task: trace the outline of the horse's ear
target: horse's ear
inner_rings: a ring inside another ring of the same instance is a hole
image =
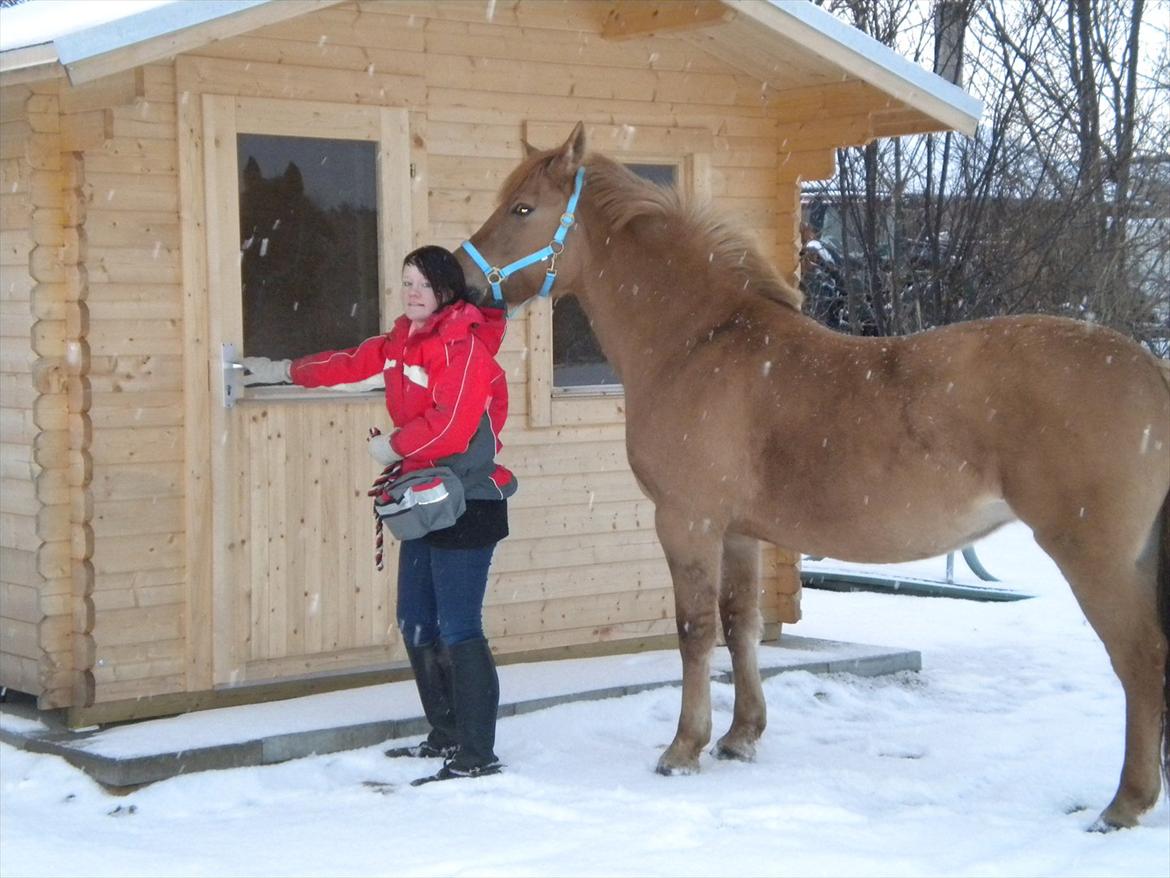
[[[255,190],[263,180],[262,173],[256,159],[252,156],[250,156],[245,166],[243,174],[243,188],[245,192]]]
[[[524,150],[525,158],[530,158],[537,153],[541,151],[539,148],[533,146],[525,140],[522,140],[522,145]]]
[[[283,177],[282,182],[287,194],[297,196],[303,193],[304,189],[303,177],[298,165],[294,162],[290,161],[286,167]]]
[[[552,166],[567,177],[576,173],[584,159],[586,144],[585,130],[583,121],[579,121],[560,150]]]

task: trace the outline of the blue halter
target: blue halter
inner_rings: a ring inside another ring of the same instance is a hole
[[[545,279],[537,295],[544,297],[549,296],[557,275],[556,268],[556,257],[563,251],[565,237],[575,221],[575,212],[583,185],[585,168],[581,166],[576,173],[574,190],[569,199],[564,214],[560,217],[559,225],[550,243],[542,248],[501,268],[491,266],[469,239],[460,245],[485,275],[492,291],[493,299],[497,302],[504,302],[501,285],[509,276],[537,262],[550,260]]]

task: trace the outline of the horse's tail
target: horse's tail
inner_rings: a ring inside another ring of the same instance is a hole
[[[1167,650],[1165,658],[1163,692],[1162,766],[1166,795],[1170,797],[1170,492],[1168,492],[1161,508],[1157,580],[1157,601],[1162,631],[1167,643]]]
[[[1168,492],[1161,509],[1160,518],[1159,550],[1157,561],[1157,602],[1162,632],[1167,642],[1167,652],[1165,660],[1163,692],[1164,696],[1162,748],[1162,764],[1165,794],[1170,797],[1170,492]],[[1156,358],[1155,362],[1159,368],[1161,376],[1170,391],[1170,360]]]

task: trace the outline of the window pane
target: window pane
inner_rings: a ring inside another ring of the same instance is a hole
[[[606,360],[584,312],[575,296],[563,296],[553,302],[553,367],[554,387],[609,386],[620,385],[620,381]]]
[[[606,360],[585,314],[575,296],[562,296],[553,303],[553,384],[558,388],[606,386],[619,386],[620,381]],[[672,164],[626,163],[626,167],[643,178],[662,185],[675,185],[677,181],[677,166]]]
[[[380,332],[376,176],[376,146],[373,142],[247,134],[237,136],[239,178],[243,332],[244,354],[277,358],[295,357],[324,350],[351,347]]]
[[[673,164],[628,163],[624,166],[639,176],[651,182],[665,186],[674,186],[677,182],[677,165]]]

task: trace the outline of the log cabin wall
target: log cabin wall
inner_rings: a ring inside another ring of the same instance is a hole
[[[499,185],[523,155],[523,139],[543,147],[563,138],[579,118],[590,123],[594,147],[641,161],[677,160],[698,196],[711,195],[753,229],[769,253],[784,252],[784,264],[794,267],[798,195],[792,177],[783,185],[778,166],[778,128],[756,82],[692,48],[609,43],[601,39],[591,3],[502,10],[488,23],[482,3],[397,4],[349,4],[208,46],[179,60],[179,99],[195,121],[196,94],[225,93],[258,98],[388,105],[408,109],[413,150],[414,244],[430,241],[454,248],[492,211]],[[511,324],[500,358],[508,374],[511,406],[502,461],[516,470],[523,488],[510,502],[512,535],[496,552],[486,612],[488,634],[500,654],[570,655],[599,642],[622,642],[624,648],[666,644],[674,634],[673,598],[666,566],[653,531],[653,506],[640,494],[626,464],[620,399],[555,399],[548,385],[551,364],[535,360],[548,353],[548,307],[536,305]],[[765,559],[771,573],[763,584],[765,615],[775,635],[779,621],[797,619],[797,575],[789,559],[772,550]],[[404,658],[387,612],[394,603],[392,593],[367,608],[388,630],[392,661]],[[360,563],[355,583],[362,589],[392,589],[392,576],[365,582]],[[293,619],[302,596],[291,592],[280,612]],[[254,626],[255,638],[271,640],[273,632]]]
[[[595,148],[632,161],[675,162],[684,185],[741,219],[785,273],[796,273],[800,179],[832,173],[833,145],[869,137],[852,129],[874,97],[868,88],[850,88],[859,109],[837,128],[823,119],[835,92],[802,93],[790,102],[687,41],[602,39],[595,4],[521,5],[486,14],[483,2],[360,3],[336,6],[74,88],[61,81],[6,89],[4,97],[3,287],[4,567],[4,683],[36,693],[43,707],[72,706],[77,717],[119,718],[192,703],[168,698],[226,685],[212,669],[218,614],[210,517],[213,512],[210,363],[206,193],[205,95],[396,108],[409,118],[410,242],[458,246],[492,210],[498,186],[523,155],[523,139],[548,147],[584,119]],[[569,398],[552,392],[548,306],[536,304],[510,326],[500,358],[508,374],[511,408],[501,459],[522,482],[510,505],[512,536],[496,550],[484,621],[493,646],[502,656],[564,656],[669,645],[675,628],[670,580],[653,528],[653,510],[627,469],[620,397]],[[345,616],[332,635],[313,628],[316,600],[297,582],[284,583],[277,616],[233,608],[248,671],[226,686],[402,666],[405,658],[392,621],[394,556],[379,575],[369,559],[360,429],[382,406],[364,399],[339,422],[314,423],[303,406],[296,426],[272,427],[276,407],[254,405],[253,443],[297,429],[308,435],[327,428],[354,451],[342,466],[349,500],[299,524],[311,535],[351,522],[333,560],[297,547],[280,549],[327,588]],[[794,557],[770,546],[763,553],[762,606],[769,636],[799,617],[799,580]],[[390,275],[386,308],[397,308],[396,275]]]

